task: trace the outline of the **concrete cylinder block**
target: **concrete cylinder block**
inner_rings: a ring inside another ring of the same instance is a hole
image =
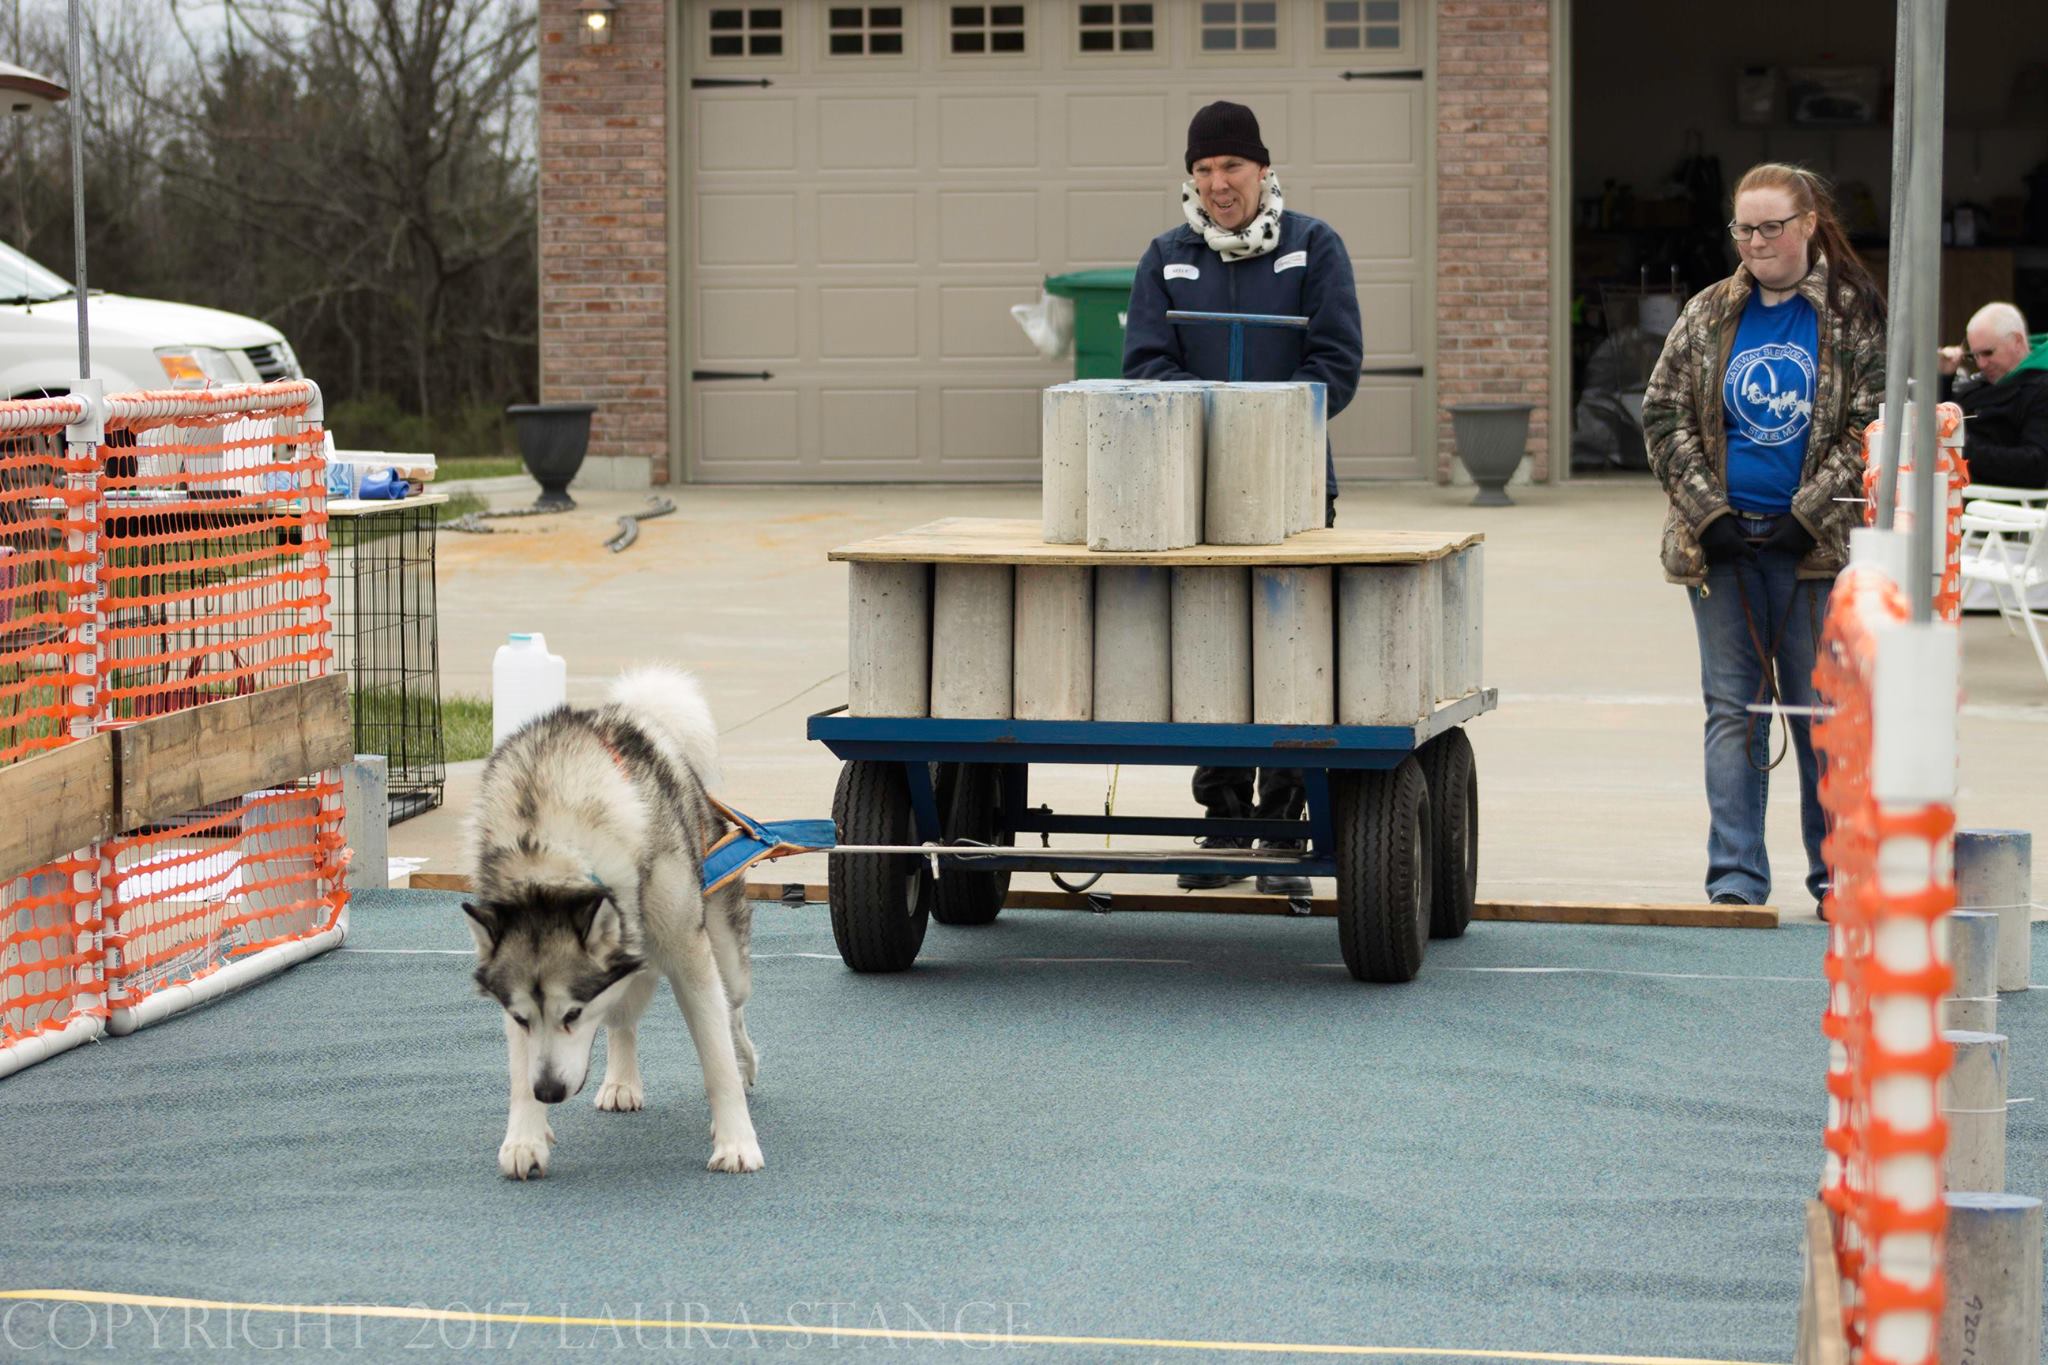
[[[1186,548],[1201,542],[1204,385],[1159,384],[1089,391],[1083,400],[1087,415],[1087,545],[1100,551],[1151,551]]]
[[[1412,564],[1345,565],[1337,569],[1337,723],[1345,725],[1411,725],[1434,710],[1434,693],[1427,683],[1422,637],[1435,631],[1435,622],[1424,620],[1424,566]]]
[[[1053,386],[1043,390],[1041,443],[1043,540],[1053,544],[1086,544],[1087,535],[1087,419],[1086,396],[1089,392],[1128,388],[1133,381],[1092,378]]]
[[[1944,1186],[1953,1190],[1997,1193],[2004,1191],[2007,1099],[2007,1037],[1997,1034],[1946,1030],[1941,1036],[1953,1047],[1952,1067],[1940,1085],[1940,1107],[1949,1127]]]
[[[855,562],[849,565],[849,713],[855,716],[923,717],[929,714],[931,667],[931,564]]]
[[[1442,620],[1445,610],[1445,559],[1439,558],[1423,562],[1419,567],[1422,571],[1423,626],[1418,643],[1420,653],[1418,664],[1421,669],[1427,695],[1432,699],[1432,711],[1436,702],[1445,696],[1445,682],[1442,656],[1443,636]]]
[[[1109,721],[1164,722],[1172,718],[1171,681],[1171,571],[1163,566],[1123,566],[1103,566],[1095,571],[1093,682],[1093,719]]]
[[[1303,489],[1302,450],[1307,437],[1309,396],[1306,385],[1278,383],[1220,385],[1209,392],[1205,434],[1206,453],[1203,543],[1223,545],[1271,545],[1284,541]]]
[[[1294,446],[1294,456],[1288,460],[1288,488],[1292,494],[1286,522],[1286,535],[1301,530],[1318,530],[1327,524],[1327,506],[1329,502],[1329,387],[1325,385],[1299,385],[1308,391],[1303,414],[1303,431]]]
[[[1439,650],[1440,700],[1451,700],[1464,696],[1479,687],[1479,618],[1481,610],[1481,566],[1477,546],[1447,556],[1442,560]]]
[[[1231,567],[1191,567],[1172,570],[1172,720],[1187,723],[1249,723],[1252,717],[1251,570]]]
[[[2038,1198],[1998,1193],[1956,1192],[1946,1195],[1948,1214],[1944,1266],[1945,1296],[1938,1343],[1938,1359],[1951,1365],[1993,1365],[1997,1362],[2034,1362],[2042,1360],[2043,1274],[2043,1204]]]
[[[1252,570],[1253,720],[1260,723],[1328,725],[1334,723],[1336,686],[1334,588],[1333,567],[1259,567]]]
[[[934,717],[1008,719],[1012,707],[1013,571],[1010,565],[940,564],[934,567],[931,710]]]
[[[2031,834],[2024,830],[1958,830],[1954,850],[1958,909],[1982,909],[1999,915],[1998,990],[2003,992],[2028,990],[2031,970],[2030,923],[2031,881]]]
[[[1959,910],[1946,917],[1947,953],[1954,977],[1949,994],[1941,1002],[1940,1018],[1943,1029],[1988,1033],[1996,1032],[1998,1001],[1996,985],[1998,933],[1998,916],[1992,912]]]
[[[1092,571],[1084,566],[1017,566],[1015,574],[1014,673],[1013,714],[1017,719],[1088,720],[1092,718],[1094,655],[1094,612]]]

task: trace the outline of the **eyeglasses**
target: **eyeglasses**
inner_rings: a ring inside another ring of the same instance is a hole
[[[1994,357],[1997,353],[1997,348],[1970,349],[1969,353],[1972,357],[1981,363]]]
[[[1781,234],[1788,223],[1805,215],[1795,214],[1776,220],[1769,220],[1753,225],[1734,222],[1727,223],[1727,229],[1731,237],[1738,242],[1747,242],[1753,233],[1767,240],[1775,239]]]

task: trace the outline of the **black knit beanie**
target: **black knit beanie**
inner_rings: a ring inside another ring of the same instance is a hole
[[[1249,107],[1219,100],[1206,106],[1195,114],[1189,125],[1185,167],[1190,173],[1196,160],[1214,156],[1237,156],[1265,165],[1271,165],[1271,156],[1262,141],[1256,116]]]

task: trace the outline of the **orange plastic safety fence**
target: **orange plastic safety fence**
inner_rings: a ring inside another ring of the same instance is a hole
[[[1873,788],[1874,688],[1877,631],[1908,616],[1903,595],[1882,573],[1858,564],[1840,576],[1833,593],[1813,679],[1823,708],[1812,738],[1824,762],[1818,793],[1831,821],[1823,850],[1830,869],[1829,934],[1824,971],[1829,993],[1822,1030],[1830,1046],[1822,1198],[1834,1218],[1846,1332],[1854,1358],[1866,1365],[1901,1365],[1879,1347],[1879,1326],[1894,1315],[1917,1315],[1925,1323],[1938,1322],[1941,1306],[1939,1173],[1947,1135],[1930,1093],[1948,1067],[1950,1053],[1933,1024],[1937,1002],[1951,981],[1935,945],[1936,922],[1955,905],[1950,858],[1954,813],[1947,805],[1898,810],[1879,803]],[[1925,1120],[1909,1127],[1892,1114],[1898,1083],[1915,1078],[1928,1089]],[[1916,1162],[1933,1185],[1931,1201],[1910,1202],[1902,1193],[1901,1169]],[[1919,1046],[1888,1045],[1882,1020],[1902,1011],[1925,1025],[1904,1030]],[[1924,1242],[1932,1274],[1895,1272],[1905,1251]],[[1879,851],[1887,851],[1887,878],[1878,877]]]
[[[64,431],[81,406],[68,400],[0,403],[0,768],[72,742],[86,733],[93,713],[85,691],[93,682],[93,650],[86,628],[93,620],[93,459],[67,450]],[[0,882],[0,1049],[67,1028],[82,1019],[106,1014],[97,948],[98,900],[90,860],[59,860]]]
[[[1932,601],[1936,618],[1952,624],[1960,619],[1962,592],[1961,574],[1962,506],[1961,490],[1971,481],[1964,452],[1964,414],[1956,403],[1942,403],[1937,406],[1937,469],[1943,477],[1943,516],[1945,524],[1944,567]],[[1883,420],[1870,422],[1864,432],[1864,524],[1875,525]],[[1896,510],[1894,528],[1909,529],[1912,521],[1911,509],[1902,505]],[[1915,467],[1914,455],[1901,443],[1901,474],[1910,474]]]
[[[125,395],[113,400],[101,484],[105,509],[100,681],[101,720],[113,725],[293,682],[328,670],[332,657],[322,432],[305,418],[311,389],[282,384],[216,394],[185,391]],[[159,991],[198,979],[238,958],[334,927],[345,903],[339,784],[330,773],[286,789],[260,792],[125,833],[101,845],[100,880],[106,888],[106,977],[115,1009],[137,1006]]]
[[[108,398],[104,443],[92,451],[67,449],[64,432],[86,412],[81,399],[0,404],[0,766],[107,728],[322,674],[332,661],[322,432],[306,417],[317,391],[302,381],[233,389],[129,394]],[[249,794],[138,829],[0,885],[0,1072],[43,1053],[5,1049],[90,1015],[123,1030],[122,1015],[168,987],[196,981],[234,960],[333,928],[345,907],[339,780],[318,773],[282,789]]]

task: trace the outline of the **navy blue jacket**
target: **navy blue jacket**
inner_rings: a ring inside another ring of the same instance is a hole
[[[1308,316],[1308,330],[1249,328],[1245,331],[1243,380],[1255,382],[1310,381],[1326,384],[1329,415],[1333,418],[1349,404],[1359,383],[1362,355],[1361,319],[1350,257],[1338,234],[1323,221],[1289,210],[1282,215],[1280,244],[1265,255],[1228,263],[1186,224],[1161,235],[1150,244],[1137,270],[1128,311],[1123,369],[1126,378],[1160,380],[1228,380],[1229,327],[1167,324],[1163,316],[1168,309]]]

